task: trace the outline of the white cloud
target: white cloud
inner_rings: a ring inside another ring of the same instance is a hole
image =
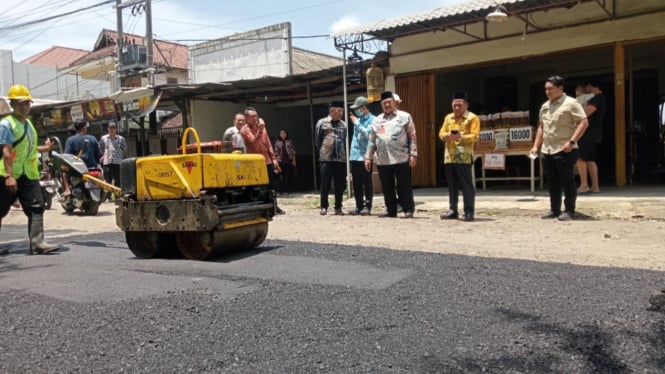
[[[332,34],[333,33],[346,29],[358,26],[362,24],[358,19],[359,18],[355,15],[347,15],[336,21],[332,24],[330,29]]]

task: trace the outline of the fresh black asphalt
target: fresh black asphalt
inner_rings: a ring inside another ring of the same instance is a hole
[[[12,244],[12,255],[0,257],[0,372],[7,373],[660,373],[665,372],[665,313],[647,310],[650,289],[665,286],[664,272],[402,251],[374,248],[269,240],[257,250],[227,255],[215,261],[202,262],[173,259],[137,260],[128,249],[120,232],[72,237],[61,241],[70,248],[56,255],[27,256],[20,243]],[[456,245],[442,238],[441,246]]]

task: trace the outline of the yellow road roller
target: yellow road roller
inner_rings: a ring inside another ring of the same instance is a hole
[[[146,258],[167,256],[178,251],[186,258],[200,260],[211,259],[225,252],[254,248],[264,241],[268,232],[268,223],[275,214],[276,202],[274,190],[270,189],[265,160],[262,155],[234,153],[202,153],[200,140],[194,128],[186,128],[182,139],[181,154],[132,158],[124,159],[120,165],[121,197],[116,204],[116,223],[124,231],[129,249],[139,258]],[[186,142],[191,131],[196,141],[196,153],[187,153]]]

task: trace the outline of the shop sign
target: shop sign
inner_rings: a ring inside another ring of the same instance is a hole
[[[501,153],[485,153],[483,156],[483,168],[490,170],[505,170],[505,154]]]
[[[122,101],[121,107],[123,116],[127,118],[139,118],[144,116],[155,110],[161,96],[161,92],[156,96],[144,96],[134,99],[127,101]]]
[[[73,105],[70,110],[70,114],[73,122],[74,122],[85,119],[84,114],[83,105],[81,104],[76,104],[78,105]]]

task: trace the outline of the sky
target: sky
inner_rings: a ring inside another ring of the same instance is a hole
[[[333,32],[355,26],[370,24],[379,20],[395,18],[414,13],[430,11],[441,7],[461,3],[467,0],[344,0],[243,0],[152,0],[152,29],[155,38],[188,45],[284,22],[292,22],[292,46],[340,57],[342,53],[335,49],[333,39],[328,37]],[[14,61],[21,61],[54,45],[91,51],[102,28],[117,30],[115,2],[63,17],[27,25],[24,24],[93,6],[104,0],[1,0],[0,7],[0,49],[12,51]],[[123,10],[123,28],[125,32],[145,36],[145,12],[133,16],[130,8]]]

